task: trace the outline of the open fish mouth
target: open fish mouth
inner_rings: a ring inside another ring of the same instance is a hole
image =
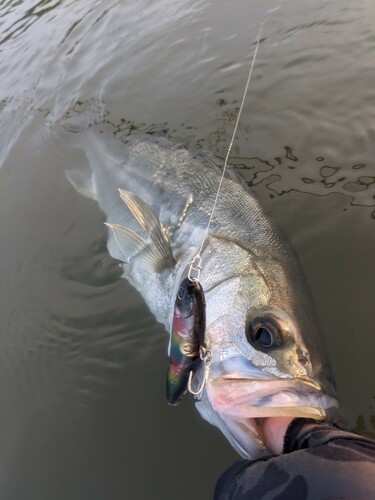
[[[258,369],[242,358],[238,363],[233,359],[227,364],[227,368],[233,367],[237,364],[237,369],[233,371],[226,371],[225,363],[217,363],[206,383],[205,397],[196,405],[203,418],[220,428],[232,445],[244,458],[253,459],[270,454],[264,443],[261,427],[264,419],[273,417],[312,418],[316,420],[323,420],[327,418],[327,410],[338,407],[337,399],[333,396],[325,394],[317,383],[312,379],[286,378],[280,378]]]
[[[323,394],[320,388],[313,381],[300,379],[269,379],[265,380],[228,377],[208,380],[207,389],[207,394],[214,410],[226,415],[243,418],[257,418],[277,416],[305,417],[307,418],[324,419],[326,415],[326,409],[337,405],[336,400],[330,396]]]

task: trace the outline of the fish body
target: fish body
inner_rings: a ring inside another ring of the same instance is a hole
[[[258,424],[259,419],[280,416],[310,417],[318,419],[335,418],[337,403],[333,378],[310,293],[297,257],[284,235],[276,228],[247,187],[233,175],[225,176],[207,237],[201,253],[200,283],[206,298],[206,322],[204,341],[210,353],[209,373],[202,364],[194,373],[193,381],[197,387],[205,381],[203,393],[196,405],[202,417],[218,427],[242,456],[251,459],[267,453]],[[67,173],[69,180],[83,194],[96,200],[106,216],[109,227],[108,248],[112,256],[123,263],[124,276],[140,292],[151,311],[168,332],[172,331],[176,299],[181,284],[188,274],[189,266],[204,238],[221,174],[221,162],[207,154],[193,155],[183,148],[174,146],[166,139],[152,136],[130,137],[124,140],[116,139],[105,131],[90,129],[79,140],[87,159],[81,168]]]

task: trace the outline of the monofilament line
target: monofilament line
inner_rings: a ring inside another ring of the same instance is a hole
[[[248,90],[254,66],[260,42],[260,39],[263,23],[260,26],[256,42],[256,45],[251,63],[248,76],[243,95],[232,136],[225,159],[223,168],[213,206],[205,233],[198,251],[190,263],[188,275],[189,279],[194,280],[199,280],[201,257],[201,253],[208,235],[213,216],[215,211],[224,177],[226,172],[227,164],[235,138],[238,126],[241,115]],[[193,271],[195,271],[195,276],[193,276]]]

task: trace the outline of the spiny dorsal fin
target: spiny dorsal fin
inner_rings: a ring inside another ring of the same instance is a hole
[[[153,244],[149,249],[155,257],[160,262],[170,263],[174,262],[168,238],[165,229],[151,208],[143,200],[132,193],[132,192],[119,189],[120,196],[135,218],[140,225],[149,236]]]

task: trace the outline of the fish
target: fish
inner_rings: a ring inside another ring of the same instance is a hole
[[[269,454],[260,424],[266,419],[282,417],[302,417],[336,422],[340,417],[334,378],[309,287],[295,252],[285,235],[271,220],[239,174],[229,167],[223,179],[215,211],[205,237],[224,163],[209,152],[192,153],[161,134],[130,135],[120,138],[100,123],[75,137],[76,146],[84,152],[82,163],[66,172],[67,178],[79,193],[96,201],[107,219],[109,252],[123,267],[123,275],[141,295],[158,322],[162,323],[170,337],[168,352],[171,358],[167,387],[168,401],[175,405],[188,391],[196,395],[195,405],[202,418],[219,428],[237,452],[246,459],[253,460]],[[189,281],[189,270],[202,241],[199,283],[199,293]],[[202,345],[209,355],[209,361],[198,352]],[[189,304],[181,305],[181,298],[186,292]]]

